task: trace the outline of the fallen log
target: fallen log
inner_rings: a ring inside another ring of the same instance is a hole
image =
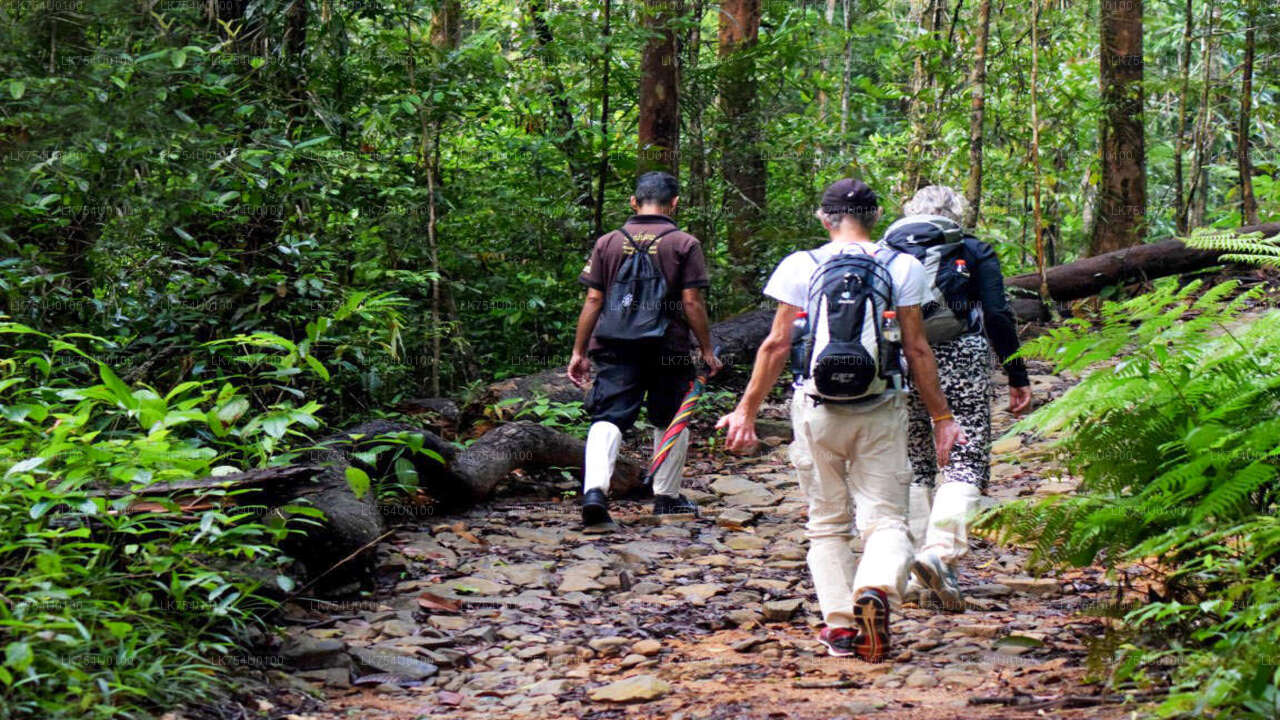
[[[555,367],[535,374],[510,378],[490,384],[480,401],[488,405],[515,399],[529,400],[538,397],[545,397],[553,402],[566,403],[581,402],[586,392],[568,381],[565,367]],[[773,309],[748,311],[734,316],[713,325],[711,331],[713,345],[719,349],[720,356],[726,365],[751,363],[758,347],[770,330],[774,313]]]
[[[1176,239],[1136,246],[1079,260],[1075,262],[1050,268],[1045,272],[1051,298],[1060,303],[1096,295],[1106,287],[1125,284],[1195,271],[1216,264],[1220,253],[1216,251],[1195,249]],[[1040,285],[1039,273],[1029,273],[1007,278],[1006,285],[1038,293]],[[1237,228],[1236,233],[1241,235],[1259,232],[1266,238],[1280,233],[1280,222]],[[1030,306],[1014,306],[1018,315],[1032,314]]]
[[[188,514],[216,508],[233,515],[237,511],[293,523],[298,530],[283,541],[280,547],[301,564],[299,575],[312,584],[323,577],[324,583],[313,589],[322,592],[372,578],[374,547],[392,524],[479,502],[491,495],[499,483],[517,469],[533,471],[549,468],[582,469],[584,441],[535,423],[517,422],[498,426],[460,451],[428,430],[400,423],[374,420],[320,441],[304,453],[306,463],[257,469],[227,475],[138,487],[109,487],[95,493],[107,497],[136,496],[127,512],[140,513],[178,513]],[[396,477],[398,459],[408,459],[416,473],[419,487],[433,502],[424,506],[420,497],[396,495],[379,498],[375,488]],[[643,488],[644,466],[632,460],[620,457],[610,487],[615,495],[629,494]],[[371,489],[357,497],[347,479],[348,467],[358,468],[371,479]],[[324,512],[324,519],[318,522],[289,508],[304,504]],[[380,446],[396,449],[368,458],[368,452]],[[333,571],[336,560],[343,559],[341,572]]]

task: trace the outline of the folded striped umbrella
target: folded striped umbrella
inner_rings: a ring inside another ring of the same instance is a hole
[[[698,400],[704,393],[709,373],[709,368],[703,368],[691,383],[682,403],[665,432],[652,459],[645,478],[645,484],[651,486],[655,474],[665,461],[674,446],[679,435],[689,424]]]

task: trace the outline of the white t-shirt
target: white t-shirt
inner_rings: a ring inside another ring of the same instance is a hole
[[[775,269],[764,289],[764,294],[778,301],[805,309],[812,314],[813,309],[807,307],[810,278],[822,263],[839,252],[874,254],[880,247],[871,242],[859,243],[830,242],[811,251],[798,251],[786,257]],[[929,296],[927,279],[922,264],[909,254],[899,252],[889,264],[889,269],[893,282],[894,306],[924,305]]]
[[[839,252],[875,254],[880,247],[873,243],[848,243],[834,241],[810,251],[798,251],[783,259],[773,273],[762,292],[777,301],[805,309],[812,317],[817,309],[808,307],[810,279],[823,262]],[[898,253],[888,265],[893,284],[893,303],[895,307],[923,305],[929,297],[928,284],[922,264],[908,253]],[[879,406],[882,402],[872,402],[847,408],[860,413]],[[888,400],[898,393],[886,392],[883,399]],[[797,386],[796,391],[801,392],[801,387]]]

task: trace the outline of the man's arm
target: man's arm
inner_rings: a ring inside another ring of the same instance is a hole
[[[594,288],[589,288],[581,311],[578,320],[572,356],[568,368],[567,374],[571,381],[578,387],[585,387],[590,378],[590,362],[586,355],[589,341],[603,306],[604,294],[601,290]]]
[[[682,290],[681,299],[685,317],[698,343],[703,360],[707,365],[712,376],[721,369],[721,362],[715,357],[709,330],[709,321],[705,303],[700,288],[686,288]]]
[[[966,442],[962,431],[954,421],[945,396],[940,387],[937,372],[936,361],[926,338],[920,305],[897,306],[896,312],[902,335],[903,351],[906,356],[912,381],[933,421],[935,447],[939,465],[948,465],[951,448],[957,443]]]
[[[726,448],[732,451],[748,451],[754,447],[757,441],[755,433],[755,420],[761,405],[770,388],[775,384],[787,360],[791,347],[791,332],[799,307],[785,303],[779,303],[770,332],[759,348],[749,383],[740,401],[732,412],[721,417],[716,425],[717,429],[728,427]]]

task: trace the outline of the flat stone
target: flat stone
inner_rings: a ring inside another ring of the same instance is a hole
[[[646,639],[635,643],[631,648],[631,652],[646,657],[656,655],[661,651],[662,645],[660,641],[652,639]]]
[[[407,680],[420,680],[434,675],[439,671],[437,666],[411,657],[372,648],[353,647],[348,650],[349,654],[363,665]]]
[[[543,563],[524,563],[520,564],[495,566],[494,570],[510,583],[523,587],[543,587],[547,585],[550,579],[550,574]]]
[[[679,595],[688,601],[696,605],[703,605],[710,598],[724,590],[724,586],[714,583],[702,583],[698,584],[679,586],[672,588],[672,592]]]
[[[511,591],[511,586],[496,582],[490,579],[478,576],[469,576],[445,581],[442,585],[455,592],[461,594],[488,595],[501,595]]]
[[[918,688],[931,687],[936,685],[938,681],[937,677],[931,672],[921,669],[917,669],[909,674],[904,681],[905,687]]]
[[[789,581],[766,578],[752,578],[745,583],[746,587],[751,589],[760,590],[766,592],[781,593],[787,591],[791,585]]]
[[[999,455],[1012,453],[1023,447],[1022,438],[1017,435],[1013,435],[1001,438],[991,444],[991,455]]]
[[[740,475],[731,475],[729,476],[722,476],[713,481],[710,487],[716,493],[723,496],[729,496],[741,493],[767,489],[764,485]]]
[[[1050,578],[1040,578],[997,576],[996,581],[1010,588],[1013,592],[1028,594],[1039,597],[1060,593],[1060,585],[1057,580]]]
[[[624,657],[619,664],[621,668],[626,669],[637,666],[646,661],[646,657],[642,655],[634,653],[631,653]]]
[[[740,608],[727,613],[725,617],[731,622],[740,627],[749,628],[762,623],[763,617],[761,613],[754,610]]]
[[[627,678],[593,690],[589,694],[590,699],[598,702],[602,701],[623,703],[628,702],[646,702],[660,698],[668,694],[671,690],[671,685],[652,675],[640,675]]]
[[[1005,597],[1012,594],[1012,590],[1009,586],[1002,583],[985,583],[966,588],[965,594],[974,597],[984,597],[988,598]]]
[[[557,588],[558,593],[563,594],[574,592],[583,592],[606,589],[604,585],[596,580],[603,572],[603,568],[599,563],[591,562],[582,562],[565,569],[561,582]]]
[[[983,684],[987,680],[984,676],[958,670],[943,670],[938,673],[938,678],[944,685],[969,689],[975,688]]]
[[[848,716],[855,717],[872,714],[881,710],[886,707],[886,703],[882,701],[875,702],[861,701],[855,701],[838,706],[835,711],[838,716]]]
[[[428,618],[428,624],[432,627],[441,630],[452,632],[459,632],[468,629],[471,623],[470,619],[460,616],[453,616],[433,615]]]
[[[380,626],[381,631],[384,635],[397,638],[411,636],[416,632],[417,628],[416,624],[399,618],[395,618],[383,622]]]
[[[534,696],[549,695],[553,696],[563,694],[568,688],[568,680],[564,678],[554,678],[540,681],[521,689],[527,696]]]
[[[337,639],[319,639],[304,632],[295,635],[291,635],[282,648],[281,654],[290,665],[302,669],[323,669],[340,667],[345,668],[350,666],[350,660],[345,653],[346,643]]]
[[[671,544],[645,540],[639,540],[611,546],[624,560],[638,564],[648,564],[656,561],[665,556],[670,556],[676,554],[676,548]]]
[[[619,636],[609,636],[605,637],[594,638],[588,641],[588,646],[592,649],[602,654],[607,654],[631,643],[630,639]]]
[[[296,676],[304,679],[319,682],[327,686],[342,689],[351,688],[349,669],[336,667],[318,669],[298,672]]]
[[[731,549],[740,551],[753,550],[762,550],[769,544],[766,540],[757,536],[739,533],[733,535],[726,539],[724,544]]]
[[[964,634],[977,637],[990,638],[998,637],[1004,630],[1006,626],[991,624],[964,624],[956,627],[955,630]]]
[[[789,620],[800,608],[803,604],[803,598],[793,598],[789,599],[772,601],[764,603],[764,610],[763,614],[766,621],[773,621],[777,622]]]
[[[740,508],[730,507],[720,512],[717,518],[717,524],[723,527],[733,529],[737,529],[750,523],[756,519],[757,513]]]
[[[723,499],[726,505],[742,507],[750,507],[771,506],[777,502],[778,498],[774,493],[762,486],[758,489],[726,496]]]

